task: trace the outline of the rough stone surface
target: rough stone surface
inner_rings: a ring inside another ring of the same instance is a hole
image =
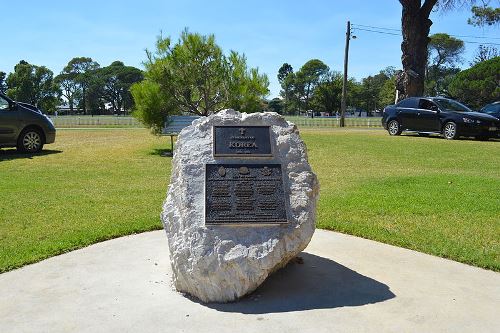
[[[194,296],[205,302],[225,302],[234,300],[255,290],[271,273],[285,265],[307,246],[314,232],[315,226],[316,205],[319,189],[318,181],[307,160],[306,146],[300,138],[296,126],[275,113],[265,113],[247,114],[231,110],[224,110],[216,114],[196,120],[179,134],[174,154],[171,181],[162,214],[162,221],[167,234],[173,275],[173,284],[177,290]],[[204,165],[208,163],[248,163],[248,160],[231,158],[214,158],[212,152],[212,129],[213,125],[271,125],[271,142],[274,146],[274,158],[264,160],[265,163],[282,163],[285,193],[288,209],[288,224],[271,226],[204,226]]]

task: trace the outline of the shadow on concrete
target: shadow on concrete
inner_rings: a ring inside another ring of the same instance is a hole
[[[307,253],[302,253],[303,264],[291,263],[271,276],[254,292],[238,301],[230,303],[212,303],[203,305],[222,312],[234,312],[246,314],[261,314],[332,308],[351,306],[359,306],[386,301],[395,297],[387,285],[360,274],[331,260]]]
[[[62,151],[58,150],[45,150],[45,149],[38,153],[21,153],[19,152],[15,149],[0,149],[0,161],[12,160],[17,159],[32,159],[38,157],[46,156],[49,155],[62,153]]]

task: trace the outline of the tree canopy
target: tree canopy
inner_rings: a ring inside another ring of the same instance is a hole
[[[474,26],[482,27],[486,26],[497,25],[500,21],[500,8],[494,8],[487,5],[487,3],[484,3],[483,6],[473,6],[471,9],[473,16],[468,19],[468,23]]]
[[[457,38],[451,36],[445,33],[437,33],[430,36],[428,63],[426,72],[425,89],[425,95],[448,95],[448,86],[454,75],[460,71],[457,65],[463,61],[461,55],[465,49],[464,42]]]
[[[53,112],[58,102],[56,95],[57,96],[58,87],[54,84],[53,76],[53,72],[46,67],[34,65],[22,60],[15,66],[14,71],[8,75],[6,82],[8,87],[7,92],[8,96],[18,101],[28,103],[39,107],[46,112]]]
[[[397,86],[401,93],[400,98],[412,96],[421,96],[424,92],[424,84],[427,54],[429,41],[429,34],[430,28],[433,22],[428,18],[435,7],[439,10],[444,11],[457,7],[474,4],[475,0],[399,0],[402,7],[402,14],[401,16],[403,40],[401,45],[403,70],[397,79]],[[487,14],[490,10],[483,11],[476,9],[480,7],[473,7],[473,12],[474,16],[469,23],[482,26],[491,22],[498,22],[498,17],[491,20]],[[488,8],[489,0],[483,0],[483,8]],[[474,18],[480,18],[478,21]]]
[[[68,62],[68,63],[64,68],[61,74],[63,77],[58,77],[58,82],[64,82],[66,86],[70,83],[64,81],[63,78],[67,80],[72,80],[74,84],[78,85],[81,96],[80,101],[85,115],[87,112],[87,107],[89,103],[88,98],[87,91],[95,77],[95,71],[101,66],[95,61],[94,61],[89,57],[75,57]],[[67,88],[63,87],[65,94],[69,95],[72,100],[73,98]],[[68,100],[71,108],[73,101]]]
[[[450,83],[449,87],[449,91],[452,97],[461,101],[475,108],[480,108],[486,104],[500,99],[500,87],[498,83],[500,82],[500,57],[495,57],[495,58],[481,62],[474,66],[457,74]]]
[[[164,119],[156,114],[162,107],[168,107],[168,110],[162,110],[162,114],[188,113],[206,116],[226,108],[234,108],[244,112],[254,112],[262,110],[261,103],[262,98],[268,94],[269,81],[265,74],[260,74],[257,68],[247,68],[246,57],[232,50],[227,57],[216,43],[214,35],[207,36],[196,33],[190,33],[187,29],[182,32],[178,41],[174,43],[170,37],[158,37],[155,52],[147,51],[145,81],[134,86],[131,91],[138,109],[136,115],[154,130],[162,126]],[[157,98],[157,104],[144,103],[144,96],[151,96]],[[161,123],[152,124],[150,120],[161,121]]]
[[[0,92],[5,92],[7,89],[6,80],[7,74],[4,72],[0,71]]]

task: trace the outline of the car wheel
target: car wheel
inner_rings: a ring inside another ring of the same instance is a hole
[[[452,140],[458,138],[457,131],[457,127],[456,123],[450,121],[450,122],[445,123],[445,124],[443,127],[443,131],[442,131],[444,138],[448,140]]]
[[[399,124],[397,120],[392,120],[388,123],[387,127],[388,131],[391,136],[400,135],[402,131]]]
[[[27,129],[22,132],[18,140],[17,149],[22,152],[30,153],[34,153],[39,152],[42,150],[44,142],[43,141],[43,137],[40,131],[36,129]]]

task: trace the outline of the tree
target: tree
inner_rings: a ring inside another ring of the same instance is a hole
[[[63,72],[54,78],[54,82],[58,85],[62,96],[66,99],[70,108],[70,113],[73,114],[74,110],[74,106],[77,105],[81,97],[81,92],[78,85],[77,81],[75,80],[75,76],[71,73],[67,73]]]
[[[135,102],[135,108],[133,114],[138,120],[151,129],[152,133],[157,135],[161,134],[164,123],[169,116],[179,113],[179,109],[172,97],[164,93],[160,85],[147,78],[140,82],[133,84],[130,91]]]
[[[316,89],[315,87],[311,105],[314,107],[315,111],[332,113],[337,112],[340,108],[342,89],[343,77],[341,73],[337,71],[330,71],[322,77],[322,78]]]
[[[485,61],[496,57],[500,55],[497,48],[493,46],[481,45],[479,45],[478,49],[474,58],[472,62],[469,62],[470,66],[473,66],[483,61]]]
[[[296,78],[296,83],[300,88],[298,91],[300,100],[304,105],[304,109],[307,111],[309,108],[309,103],[315,89],[323,77],[323,76],[327,74],[329,70],[328,66],[321,61],[317,59],[312,59],[305,63],[300,69],[297,73]]]
[[[379,97],[378,95],[379,102],[379,106],[381,107],[385,107],[385,106],[394,104],[395,100],[395,81],[396,77],[394,74],[393,76],[386,80],[383,84],[379,92]]]
[[[0,92],[5,93],[7,89],[6,80],[6,73],[1,71],[0,72]]]
[[[461,55],[465,49],[463,41],[454,37],[452,37],[445,33],[437,33],[430,36],[430,41],[428,47],[429,52],[427,70],[426,69],[425,92],[429,95],[447,95],[447,87],[454,75],[459,72],[459,69],[455,66],[462,61]]]
[[[277,75],[278,81],[282,87],[282,91],[280,91],[280,95],[282,96],[284,101],[283,105],[284,109],[284,113],[286,114],[290,107],[291,93],[293,82],[293,68],[289,63],[284,63],[280,68]]]
[[[359,106],[367,111],[367,115],[370,116],[372,111],[380,109],[386,105],[394,103],[395,91],[395,84],[396,72],[394,67],[387,67],[386,69],[382,70],[376,75],[367,77],[362,79],[360,88],[357,97]],[[392,91],[392,97],[391,94],[391,89]]]
[[[445,66],[454,67],[458,63],[462,63],[461,55],[465,49],[464,42],[461,40],[451,36],[445,33],[437,33],[430,36],[429,49],[429,62],[431,66],[438,67]]]
[[[232,51],[228,57],[224,55],[221,48],[216,44],[214,35],[205,36],[184,30],[176,44],[169,38],[158,37],[155,52],[146,51],[148,59],[145,65],[146,69],[144,81],[133,86],[132,91],[137,110],[135,114],[156,132],[163,124],[166,115],[181,113],[189,113],[204,116],[212,114],[229,107],[237,108],[243,112],[253,112],[262,110],[262,98],[268,94],[268,77],[264,74],[260,74],[257,68],[248,68],[245,56]],[[144,96],[150,96],[157,99],[156,101],[146,101]]]
[[[43,110],[49,113],[53,112],[58,102],[56,95],[58,91],[57,87],[53,81],[53,72],[44,66],[38,66],[30,64],[22,59],[14,68],[14,72],[9,74],[7,78],[7,95],[16,100],[21,102],[25,102],[39,107]]]
[[[490,2],[484,2],[482,6],[473,6],[471,9],[473,16],[468,19],[468,24],[475,26],[481,27],[495,25],[500,22],[500,8],[494,8],[487,5]]]
[[[459,7],[467,3],[472,4],[475,0],[434,0],[416,0],[399,0],[402,7],[402,30],[403,40],[401,46],[403,71],[398,75],[397,82],[398,90],[400,90],[400,98],[415,96],[421,96],[424,91],[425,70],[427,61],[427,48],[429,41],[429,33],[432,22],[429,18],[431,12],[436,5],[441,10],[448,10],[455,6]],[[484,2],[489,4],[489,1]]]
[[[258,112],[262,110],[262,104],[261,106],[262,97],[267,95],[268,93],[269,80],[265,74],[259,74],[258,69],[252,68],[247,70],[246,55],[239,55],[237,52],[231,51],[228,58],[230,74],[228,78],[229,84],[228,107],[237,110],[243,111],[249,113]]]
[[[475,108],[480,108],[486,104],[500,99],[500,57],[495,57],[495,58],[481,62],[472,67],[457,74],[450,84],[449,87],[449,91],[452,97],[461,101]]]
[[[93,78],[94,72],[96,70],[101,66],[89,57],[76,57],[69,61],[68,65],[63,69],[63,73],[70,75],[78,84],[81,90],[82,98],[81,100],[84,114],[87,114],[87,90],[89,87]]]
[[[275,112],[279,114],[281,114],[283,113],[284,105],[283,101],[279,98],[273,98],[272,100],[268,102],[268,110],[271,112]]]
[[[110,104],[115,112],[119,112],[129,110],[133,107],[133,100],[130,91],[131,86],[135,83],[143,80],[144,76],[141,70],[137,68],[129,66],[125,66],[123,62],[119,61],[115,61],[109,66],[97,70],[95,79],[98,80],[97,84],[101,86],[100,90],[102,99]]]

